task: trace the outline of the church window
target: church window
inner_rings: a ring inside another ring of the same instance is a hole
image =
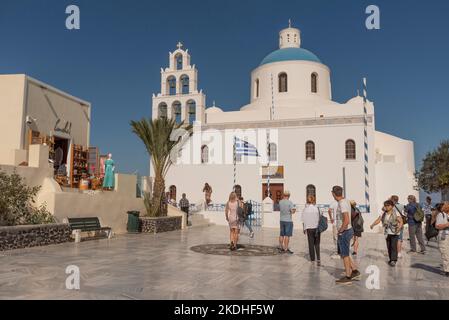
[[[181,53],[179,53],[175,56],[176,70],[182,70],[183,68],[183,57]]]
[[[315,160],[315,145],[313,141],[307,141],[305,146],[306,152],[306,160],[309,161]]]
[[[189,100],[186,105],[187,113],[188,119],[187,117],[188,123],[189,124],[193,124],[193,123],[196,119],[196,102],[193,100]]]
[[[316,74],[315,72],[311,74],[311,92],[313,93],[317,93],[318,87],[317,89],[318,82],[317,84],[318,77],[317,72]]]
[[[165,103],[160,103],[158,107],[158,117],[162,119],[163,118],[167,119],[167,104]]]
[[[269,161],[277,162],[277,145],[275,143],[271,143],[269,144],[268,153]]]
[[[169,95],[176,95],[176,78],[173,76],[171,76],[167,78],[167,91]]]
[[[306,198],[310,196],[314,196],[316,199],[316,187],[313,185],[308,185],[306,188]]]
[[[209,150],[207,145],[203,145],[201,148],[201,163],[208,163],[209,159]]]
[[[355,160],[356,158],[356,146],[354,140],[349,139],[349,140],[346,141],[345,146],[345,154],[346,160]]]
[[[188,94],[189,92],[189,77],[186,75],[182,75],[180,79],[181,86],[181,90],[180,90],[182,94]]]
[[[287,74],[285,73],[280,73],[278,76],[279,92],[287,92],[288,87],[287,86]]]
[[[256,79],[255,84],[255,97],[258,98],[259,96],[259,79]]]
[[[175,101],[172,106],[172,110],[173,114],[172,118],[174,118],[176,122],[177,123],[181,123],[182,119],[181,118],[181,103],[179,101]]]

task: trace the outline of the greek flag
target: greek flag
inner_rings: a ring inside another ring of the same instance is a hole
[[[234,140],[235,149],[235,153],[236,155],[255,156],[259,156],[259,154],[256,147],[250,143],[248,142],[235,137]]]

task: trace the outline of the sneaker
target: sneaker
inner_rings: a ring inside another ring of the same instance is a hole
[[[249,236],[250,238],[254,238],[254,232],[251,232]]]
[[[407,250],[407,254],[414,254],[417,252],[413,250],[409,250],[408,252]]]
[[[419,252],[419,253],[424,255],[425,253],[426,255],[426,250],[422,250],[420,251]]]
[[[336,284],[352,284],[352,279],[349,277],[345,276],[340,279],[336,280]]]
[[[340,259],[341,258],[339,254],[335,253],[331,255],[331,259]]]
[[[389,264],[391,267],[395,267],[396,263],[395,261],[390,261]]]
[[[361,273],[357,270],[353,270],[350,278],[352,280],[360,281],[361,279]]]
[[[294,252],[293,252],[289,249],[285,250],[285,252],[289,254],[294,254]]]
[[[318,259],[317,264],[318,267],[321,266],[321,263]]]
[[[398,253],[398,258],[402,258],[402,253]]]
[[[446,272],[444,273],[446,277],[449,277],[449,272]]]

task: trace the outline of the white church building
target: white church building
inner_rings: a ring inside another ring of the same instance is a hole
[[[305,203],[307,194],[315,194],[318,204],[328,204],[332,202],[331,187],[338,184],[345,188],[346,197],[354,200],[363,207],[369,204],[372,213],[377,213],[383,202],[391,195],[396,193],[404,203],[408,194],[419,195],[414,189],[414,177],[415,167],[413,142],[377,131],[375,127],[375,104],[368,100],[364,107],[364,99],[357,95],[345,103],[332,101],[331,70],[315,54],[301,47],[301,31],[290,26],[279,33],[279,48],[266,56],[251,74],[250,103],[234,111],[224,111],[216,105],[206,108],[206,98],[202,90],[198,90],[198,71],[191,61],[189,52],[179,42],[177,50],[169,54],[169,67],[161,70],[161,92],[152,96],[152,118],[165,117],[194,124],[194,133],[179,152],[166,178],[166,188],[178,202],[182,193],[186,193],[191,203],[204,201],[203,187],[206,182],[212,187],[212,203],[225,203],[234,186],[234,136],[248,142],[256,147],[260,156],[237,156],[235,168],[236,190],[247,200],[261,202],[267,195],[268,182],[274,203],[280,199],[283,190],[290,190],[292,202],[300,205]],[[365,156],[365,130],[367,146]]]

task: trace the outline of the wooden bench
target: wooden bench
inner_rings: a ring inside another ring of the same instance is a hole
[[[76,218],[69,218],[67,219],[72,231],[75,235],[80,232],[92,232],[105,231],[109,240],[112,236],[112,229],[109,227],[102,227],[101,225],[98,217],[78,217]]]

